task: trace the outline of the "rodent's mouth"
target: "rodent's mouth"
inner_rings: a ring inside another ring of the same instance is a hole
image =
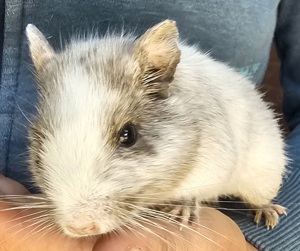
[[[63,228],[63,230],[64,234],[72,238],[82,238],[100,235],[111,231],[113,230],[107,231],[101,230],[99,224],[92,223],[91,225],[83,227],[78,228],[78,227],[76,228],[72,226],[68,226]]]
[[[92,234],[94,235],[86,234],[78,234],[74,232],[72,232],[68,230],[64,229],[63,231],[65,235],[67,235],[69,237],[74,238],[78,238],[76,239],[80,238],[84,238],[92,236],[100,235],[100,233],[98,234]]]

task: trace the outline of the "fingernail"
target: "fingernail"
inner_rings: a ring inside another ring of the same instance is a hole
[[[132,247],[128,247],[127,250],[128,251],[147,251],[145,247],[137,246],[130,246]]]

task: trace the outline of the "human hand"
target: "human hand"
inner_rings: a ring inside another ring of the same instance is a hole
[[[93,251],[118,251],[122,250],[135,251],[152,251],[170,250],[179,251],[183,250],[188,251],[227,251],[251,251],[258,250],[244,240],[245,239],[239,227],[229,218],[217,210],[210,208],[205,208],[201,210],[201,227],[190,228],[185,228],[180,232],[178,225],[170,222],[164,222],[154,219],[151,221],[158,224],[162,227],[159,229],[152,226],[146,226],[156,234],[152,234],[145,230],[138,230],[138,234],[133,230],[128,234],[121,234],[117,237],[112,235],[107,238],[100,238],[95,245]]]
[[[149,231],[134,228],[129,232],[109,235],[105,237],[99,237],[76,239],[72,239],[63,235],[57,231],[52,231],[48,232],[33,225],[35,215],[40,212],[32,209],[20,210],[8,210],[9,206],[4,203],[0,203],[0,250],[15,251],[13,250],[24,251],[59,251],[63,250],[70,251],[111,251],[134,250],[146,251],[174,250],[178,251],[183,250],[191,251],[212,250],[249,251],[257,250],[247,244],[242,233],[236,224],[229,218],[217,210],[209,208],[204,208],[201,212],[201,227],[185,228],[181,232],[177,224],[169,222],[163,222],[153,218],[152,222],[159,224],[160,228],[144,225]],[[0,175],[0,194],[21,195],[29,195],[29,191],[17,182]]]

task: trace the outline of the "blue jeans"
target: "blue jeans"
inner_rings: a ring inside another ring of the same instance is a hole
[[[300,64],[300,11],[300,0],[189,0],[182,1],[178,0],[113,0],[109,1],[97,0],[76,1],[72,0],[49,0],[39,1],[5,0],[5,23],[3,53],[0,89],[0,172],[21,182],[30,188],[32,187],[27,170],[26,157],[27,142],[26,135],[28,121],[35,112],[36,93],[32,75],[29,70],[29,55],[24,33],[24,28],[27,23],[33,23],[47,35],[51,44],[56,48],[60,47],[59,37],[66,39],[71,34],[90,30],[96,30],[100,33],[106,32],[107,28],[113,29],[123,27],[127,30],[135,30],[137,34],[141,34],[145,29],[167,18],[177,20],[181,36],[191,44],[198,44],[203,51],[210,51],[211,55],[217,59],[230,64],[258,84],[262,80],[268,61],[271,44],[274,38],[282,61],[281,82],[284,89],[284,114],[291,131],[287,139],[289,155],[293,161],[289,167],[290,171],[280,194],[276,200],[288,208],[289,216],[282,218],[281,224],[271,232],[262,227],[256,228],[250,220],[237,214],[232,216],[240,226],[248,239],[263,250],[300,250],[300,230],[297,224],[300,224],[300,211],[297,204],[300,200],[300,128],[299,124],[300,110],[300,72],[297,68]]]

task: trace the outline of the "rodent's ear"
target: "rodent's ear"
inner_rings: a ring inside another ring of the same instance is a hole
[[[31,55],[32,60],[36,68],[36,70],[40,70],[45,64],[55,56],[55,53],[53,49],[50,45],[45,37],[41,32],[36,26],[32,24],[28,24],[26,28],[26,35],[29,42],[29,47]]]
[[[160,86],[155,86],[163,96],[168,96],[168,89],[169,83],[171,83],[177,66],[180,60],[181,53],[178,44],[179,34],[176,26],[176,22],[171,20],[165,20],[145,32],[137,41],[134,48],[134,55],[139,64],[143,81],[146,84],[156,83],[160,83]]]

